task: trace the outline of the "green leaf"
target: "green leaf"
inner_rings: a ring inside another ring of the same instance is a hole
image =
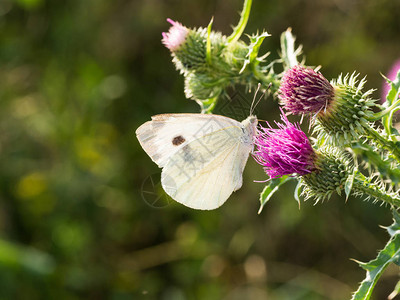
[[[398,265],[400,254],[400,236],[398,230],[394,235],[392,235],[389,241],[384,248],[384,249],[379,252],[377,258],[367,263],[359,263],[360,266],[367,271],[365,279],[361,283],[357,291],[353,295],[352,300],[365,300],[370,299],[374,288],[378,280],[388,265],[392,262]],[[397,212],[393,211],[394,217],[394,223],[388,228],[399,228],[400,226],[399,222],[400,218]]]
[[[392,124],[393,116],[394,112],[398,110],[400,103],[399,99],[400,91],[400,71],[399,71],[394,81],[390,80],[384,76],[385,80],[390,84],[390,89],[386,98],[385,107],[388,107],[382,111],[377,113],[376,116],[378,118],[382,116],[382,121],[385,131],[389,135],[393,133],[393,128]]]
[[[201,113],[207,114],[211,114],[216,105],[218,98],[218,96],[215,96],[217,97],[206,99],[208,100],[200,100],[196,101],[201,107]]]
[[[301,46],[296,49],[295,46],[295,38],[292,34],[291,32],[291,28],[288,28],[286,31],[281,34],[281,52],[282,50],[281,56],[285,70],[289,69],[299,64],[297,58],[302,52],[302,48]]]
[[[301,180],[298,180],[298,182],[294,192],[294,197],[297,202],[298,202],[299,207],[300,209],[300,202],[301,204],[300,200],[301,190],[302,185]]]
[[[387,78],[385,78],[388,83],[389,83],[391,87],[386,98],[388,102],[389,106],[397,100],[398,100],[399,96],[400,84],[400,69],[397,74],[395,79],[392,81]]]
[[[241,14],[241,17],[238,24],[234,29],[233,33],[228,37],[228,43],[232,43],[237,41],[239,39],[243,32],[247,24],[247,23],[250,13],[252,2],[252,0],[245,0]]]
[[[262,34],[250,37],[250,41],[249,50],[248,54],[246,55],[246,59],[242,68],[239,73],[242,73],[248,65],[251,65],[253,68],[261,61],[257,60],[257,59],[260,48],[262,43],[266,36],[267,37],[271,35],[267,32],[263,32]]]
[[[271,198],[274,193],[279,190],[279,187],[285,183],[293,179],[293,177],[290,177],[286,175],[279,178],[275,178],[270,180],[269,182],[264,188],[260,195],[260,208],[258,212],[258,214],[260,214],[264,206]]]
[[[400,183],[400,168],[393,168],[391,165],[392,161],[388,158],[383,158],[379,152],[373,147],[367,144],[354,143],[352,146],[354,153],[361,157],[363,161],[368,163],[373,166],[379,171],[381,175],[389,178],[394,183]]]
[[[394,222],[391,226],[385,227],[385,228],[392,237],[396,235],[400,234],[400,214],[395,210],[392,211],[393,215]]]
[[[208,64],[211,64],[212,57],[211,52],[211,30],[213,22],[213,18],[212,18],[209,23],[209,24],[207,28],[207,36],[206,53],[206,60]]]
[[[356,168],[355,168],[352,174],[348,176],[348,177],[345,183],[345,188],[344,188],[346,196],[346,202],[349,196],[350,196],[354,181],[355,176]]]

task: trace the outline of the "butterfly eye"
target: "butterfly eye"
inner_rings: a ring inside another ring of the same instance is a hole
[[[175,137],[172,140],[172,144],[175,146],[177,146],[185,142],[186,141],[184,137],[180,135]]]

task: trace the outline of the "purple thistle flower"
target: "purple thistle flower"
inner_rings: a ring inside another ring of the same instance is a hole
[[[169,29],[168,33],[163,32],[162,35],[163,37],[162,42],[169,50],[173,52],[179,49],[186,39],[186,37],[189,31],[189,29],[184,26],[180,23],[172,20],[168,18],[167,21],[173,26]]]
[[[399,70],[400,72],[400,59],[398,59],[392,66],[387,75],[387,78],[391,80],[392,81],[394,81],[398,72]],[[384,80],[381,98],[381,101],[384,102],[386,101],[387,94],[389,93],[391,87],[389,83],[386,82],[386,80]]]
[[[315,114],[327,108],[334,97],[334,88],[329,82],[321,73],[317,72],[312,69],[297,65],[287,71],[282,78],[280,88],[278,92],[278,96],[282,105],[284,105],[285,109],[292,114],[298,115],[299,114]]]
[[[305,133],[300,129],[298,124],[291,124],[281,109],[281,119],[285,124],[275,122],[279,129],[272,128],[267,121],[268,128],[265,128],[260,125],[257,129],[257,134],[254,142],[256,149],[253,156],[258,163],[263,166],[266,173],[272,178],[280,177],[284,175],[298,174],[302,176],[310,173],[316,169],[315,163],[316,155]]]

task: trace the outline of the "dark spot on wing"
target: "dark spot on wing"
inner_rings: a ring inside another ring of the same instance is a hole
[[[186,141],[185,138],[184,138],[180,135],[175,137],[172,140],[172,144],[175,146],[177,146],[185,142]]]

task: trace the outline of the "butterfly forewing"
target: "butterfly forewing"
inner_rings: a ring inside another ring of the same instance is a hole
[[[197,114],[164,114],[152,116],[152,121],[147,122],[140,126],[136,131],[137,137],[142,147],[151,158],[159,167],[163,167],[171,156],[181,148],[192,141],[208,133],[230,126],[239,126],[240,123],[232,119],[221,116]]]

